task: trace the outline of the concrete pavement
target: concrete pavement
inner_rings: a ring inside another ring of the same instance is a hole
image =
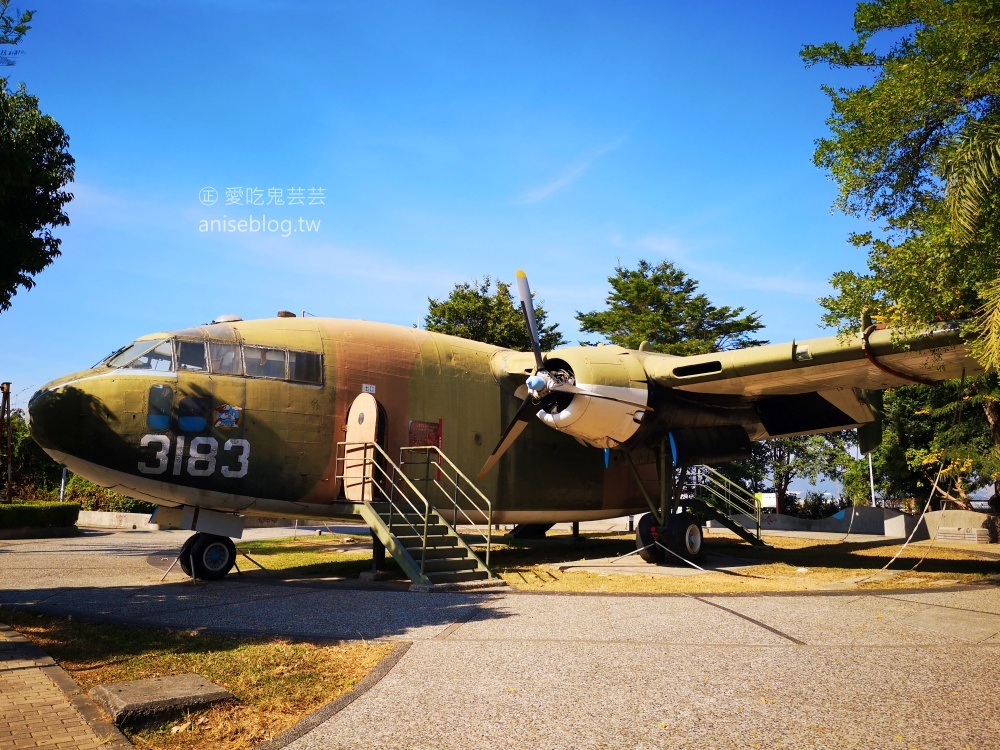
[[[42,610],[156,625],[323,638],[380,638],[409,641],[414,644],[378,683],[329,719],[290,743],[289,748],[643,748],[1000,748],[1000,587],[986,585],[933,591],[793,594],[758,596],[635,596],[526,594],[514,592],[420,594],[392,588],[351,586],[323,581],[281,581],[256,572],[194,587],[173,572],[164,585],[157,582],[185,532],[133,532],[0,543],[0,564],[4,572],[0,603],[34,606]]]

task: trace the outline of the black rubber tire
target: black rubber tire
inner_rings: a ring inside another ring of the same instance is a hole
[[[660,531],[656,519],[650,512],[640,518],[636,526],[636,542],[639,557],[648,563],[659,564],[664,562],[666,555],[665,549],[654,543],[658,539],[662,545],[666,540],[660,538]]]
[[[671,516],[668,522],[668,547],[679,556],[692,561],[699,559],[702,550],[703,536],[700,524],[688,513]]]
[[[182,571],[186,576],[191,577],[192,573],[191,566],[191,549],[194,543],[201,534],[197,533],[188,537],[183,544],[178,556],[179,564]]]
[[[226,576],[235,564],[236,558],[236,550],[235,545],[229,537],[210,534],[199,534],[192,546],[190,553],[196,578],[204,580],[219,580]]]

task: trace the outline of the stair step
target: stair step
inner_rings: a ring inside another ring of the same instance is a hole
[[[389,502],[381,501],[374,501],[369,504],[379,515],[387,516],[391,508],[394,515],[402,513],[409,515],[419,516],[422,520],[423,516],[423,511],[419,504],[416,507],[421,509],[419,511],[404,502],[395,504],[395,506],[390,506]],[[437,511],[431,507],[430,512],[432,516],[437,515]]]
[[[425,555],[426,559],[470,559],[468,550],[463,547],[452,546],[448,547],[428,548]],[[419,556],[420,550],[419,546],[415,548],[408,548],[411,554]]]
[[[394,523],[390,531],[396,536],[400,538],[404,536],[411,537],[423,538],[424,530],[422,522],[412,527],[406,524]],[[436,538],[449,536],[448,526],[437,524],[428,525],[426,533],[429,538]]]
[[[450,547],[454,548],[459,546],[459,539],[455,537],[442,536],[428,538],[426,547],[431,548]],[[399,542],[409,550],[418,549],[423,545],[423,538],[419,536],[407,535],[396,537]]]
[[[429,572],[425,573],[426,577],[433,583],[437,584],[442,583],[447,583],[462,582],[488,579],[489,575],[486,571],[478,570],[467,571]]]
[[[474,570],[478,569],[478,563],[474,560],[466,558],[467,559],[426,559],[424,566],[424,571],[426,575],[435,572]]]
[[[412,513],[403,514],[394,512],[391,516],[392,525],[399,524],[407,525],[411,524],[419,528],[422,528],[424,521],[423,515]],[[429,517],[429,524],[434,525],[443,525],[444,521],[434,512]],[[383,522],[388,524],[390,520],[390,515],[386,512],[384,513],[380,512],[379,515]]]

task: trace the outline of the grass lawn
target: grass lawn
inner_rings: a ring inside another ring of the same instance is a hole
[[[210,750],[216,748],[249,749],[273,737],[347,691],[368,674],[393,646],[387,643],[349,642],[323,645],[272,638],[244,638],[189,631],[173,631],[92,622],[2,608],[0,619],[51,655],[85,691],[99,684],[194,672],[230,690],[239,702],[192,713],[186,717],[137,731],[125,730],[135,747],[162,750]]]
[[[704,548],[707,553],[725,556],[735,565],[741,562],[748,566],[733,572],[711,572],[693,576],[647,575],[640,564],[636,573],[559,571],[559,564],[618,557],[636,549],[633,535],[623,532],[585,535],[576,545],[569,534],[551,534],[544,540],[493,544],[491,567],[515,589],[558,592],[600,592],[685,594],[748,593],[809,590],[819,586],[874,575],[899,551],[901,540],[848,542],[765,535],[768,548],[755,548],[732,535],[714,534],[705,537]],[[1000,545],[949,544],[924,542],[910,544],[891,567],[897,574],[853,584],[862,589],[934,587],[950,582],[971,583],[1000,576]],[[371,553],[367,537],[352,537],[346,546],[357,544],[358,550],[344,551],[344,537],[326,536],[286,540],[267,540],[245,545],[266,567],[289,574],[312,573],[351,579],[371,566]],[[401,576],[389,557],[387,567]],[[719,557],[708,558],[718,565]]]
[[[725,563],[749,565],[733,572],[710,572],[693,576],[650,575],[637,573],[558,571],[559,562],[615,557],[636,549],[633,536],[625,533],[593,536],[574,548],[565,536],[561,542],[558,536],[533,549],[503,549],[495,553],[499,571],[510,585],[521,589],[560,592],[684,593],[688,594],[749,593],[810,590],[819,586],[877,574],[900,548],[902,539],[862,543],[766,536],[767,548],[753,547],[734,536],[713,535],[704,539],[704,550],[711,555],[723,555]],[[994,545],[934,544],[927,541],[909,544],[890,569],[899,572],[888,578],[855,583],[861,589],[932,587],[948,582],[972,583],[1000,576],[1000,548]],[[708,557],[717,564],[720,558]],[[910,570],[923,559],[915,571]]]

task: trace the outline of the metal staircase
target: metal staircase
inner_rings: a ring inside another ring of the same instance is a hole
[[[767,546],[760,538],[761,530],[761,509],[756,497],[750,492],[709,466],[699,465],[691,468],[684,489],[684,503],[701,511],[755,546]],[[748,528],[734,519],[733,514],[746,516],[755,526],[754,530]]]
[[[437,447],[402,448],[398,465],[377,443],[338,443],[338,478],[344,481],[346,494],[363,498],[357,505],[357,510],[412,583],[427,585],[497,580],[488,567],[492,541],[492,504]],[[454,528],[459,524],[486,524],[486,532],[474,531],[485,541],[485,563]],[[423,478],[411,479],[415,467],[422,467]],[[437,507],[427,499],[429,493],[438,500]],[[423,482],[424,492],[416,486]]]

